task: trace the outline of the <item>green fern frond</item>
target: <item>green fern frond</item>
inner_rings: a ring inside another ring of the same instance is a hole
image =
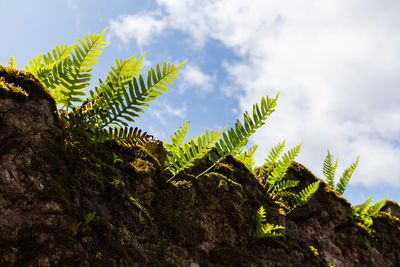
[[[174,153],[177,153],[180,149],[181,145],[189,130],[189,125],[190,121],[188,120],[184,123],[183,128],[181,125],[180,127],[174,134],[170,136],[170,138],[172,142],[172,144],[165,142],[164,141],[164,146],[170,151],[174,151]]]
[[[386,203],[388,196],[386,198],[380,201],[375,204],[369,209],[368,214],[370,216],[374,215],[380,211],[381,209]]]
[[[74,102],[80,102],[84,100],[79,97],[86,94],[81,91],[88,87],[91,76],[92,66],[97,63],[98,57],[102,52],[102,49],[105,47],[103,37],[106,30],[105,28],[102,33],[98,34],[89,32],[89,34],[84,36],[85,41],[78,39],[78,44],[72,47],[74,51],[71,55],[71,57],[64,60],[64,70],[67,70],[68,72],[59,73],[61,81],[59,92],[61,97],[58,102],[67,108],[72,107]]]
[[[194,161],[203,157],[213,148],[223,132],[226,127],[220,131],[211,130],[209,134],[206,128],[205,134],[198,136],[183,144],[182,148],[177,151],[170,151],[172,155],[167,155],[167,168],[173,175],[167,182],[173,179],[177,174],[183,170],[192,166],[193,166]]]
[[[105,129],[97,129],[94,135],[92,135],[92,141],[101,143],[107,141],[112,141],[110,140],[116,141],[121,144],[125,146],[133,146],[139,144],[143,144],[149,141],[154,139],[154,137],[146,132],[142,133],[142,130],[137,127],[133,128],[134,127],[126,127],[124,128],[111,128],[107,130]]]
[[[15,62],[15,58],[12,53],[10,59],[8,62],[11,67],[16,67],[17,65],[16,60]]]
[[[323,168],[323,174],[325,175],[327,183],[332,186],[333,189],[334,187],[334,178],[338,163],[338,159],[337,158],[334,164],[333,162],[333,158],[328,149],[328,153],[324,161]]]
[[[264,224],[266,221],[266,212],[263,206],[260,206],[260,207],[257,212],[257,221],[259,225],[262,224]]]
[[[114,84],[119,83],[123,84],[130,80],[134,78],[136,78],[141,74],[141,70],[143,67],[142,61],[145,53],[144,52],[140,58],[136,58],[136,56],[134,55],[125,60],[118,58],[120,59],[115,59],[116,67],[111,66],[111,70],[108,73],[106,78],[106,82],[111,82],[113,80]]]
[[[372,202],[372,196],[370,197],[364,202],[355,209],[355,213],[360,216],[368,214],[368,210],[370,209]]]
[[[272,168],[274,164],[279,157],[283,150],[284,149],[286,140],[282,141],[284,142],[279,143],[274,147],[272,149],[267,157],[266,159],[265,157],[265,164],[264,162],[265,167],[268,172],[271,171]]]
[[[76,44],[69,46],[67,44],[63,45],[61,44],[51,51],[45,54],[41,54],[35,57],[29,61],[29,65],[25,65],[25,70],[30,72],[37,76],[45,85],[49,91],[55,94],[54,90],[61,82],[59,76],[60,76],[59,72],[63,72],[63,61],[71,56],[72,49]]]
[[[236,154],[239,152],[242,147],[246,145],[250,136],[259,128],[263,125],[265,121],[271,113],[275,111],[275,105],[276,107],[279,94],[274,99],[267,97],[262,97],[261,101],[260,106],[257,104],[253,105],[253,115],[251,118],[247,111],[244,113],[243,118],[244,116],[243,124],[238,120],[236,121],[235,126],[229,129],[227,133],[224,133],[222,137],[216,145],[216,148],[221,158],[225,158],[227,155]]]
[[[100,80],[100,87],[96,87],[94,92],[90,92],[92,98],[102,93],[104,97],[98,104],[95,110],[95,113],[98,118],[100,128],[101,127],[105,127],[111,124],[115,124],[123,126],[127,126],[127,122],[134,122],[134,117],[139,117],[138,113],[144,112],[141,107],[149,106],[146,102],[158,97],[164,91],[168,89],[168,85],[165,83],[172,83],[171,79],[176,79],[178,70],[186,61],[176,66],[174,64],[164,62],[162,73],[158,64],[156,66],[158,76],[154,76],[154,69],[149,69],[149,76],[147,78],[147,87],[141,74],[138,78],[132,77],[121,85],[121,81],[126,79],[125,73],[116,71],[110,72],[108,82],[104,83]],[[120,77],[119,79],[115,76],[120,72]],[[131,68],[130,73],[134,72]]]
[[[275,186],[278,182],[280,182],[285,175],[287,171],[287,170],[291,165],[295,157],[297,157],[300,152],[301,147],[302,143],[301,144],[293,148],[283,155],[282,160],[278,162],[278,163],[275,167],[270,175],[268,176],[267,180],[268,184],[269,182],[270,188]]]
[[[298,185],[299,181],[297,180],[281,180],[276,186],[276,191],[278,195],[280,192],[289,188],[296,187]]]
[[[263,206],[260,206],[260,207],[257,212],[257,229],[255,235],[256,238],[272,237],[281,236],[283,235],[280,233],[276,233],[275,230],[283,229],[286,227],[279,225],[277,225],[266,223],[266,214],[265,210]]]
[[[238,154],[234,155],[239,158],[252,173],[254,170],[255,160],[254,155],[258,147],[258,145],[254,145],[254,146],[250,148],[246,151],[243,151],[243,148]]]
[[[318,190],[320,181],[318,179],[318,181],[311,184],[305,188],[301,191],[299,193],[296,197],[295,200],[293,209],[299,206],[303,205],[308,202],[308,201],[313,195]]]
[[[353,162],[349,168],[344,171],[340,179],[338,185],[337,183],[336,190],[341,194],[343,194],[353,173],[357,166],[359,161],[359,156],[358,156],[355,162]]]

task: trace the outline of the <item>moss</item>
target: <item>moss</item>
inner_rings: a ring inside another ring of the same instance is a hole
[[[213,249],[208,253],[207,258],[207,263],[203,263],[203,266],[239,266],[249,266],[249,262],[254,266],[263,266],[261,260],[257,256],[252,254],[246,249],[241,248],[223,247],[218,247]]]
[[[12,91],[12,95],[18,98],[22,96],[28,96],[34,98],[46,98],[49,102],[54,112],[54,116],[58,116],[57,111],[56,104],[54,99],[39,79],[32,74],[28,72],[22,71],[12,67],[6,67],[0,64],[0,76],[2,80],[3,85],[8,84],[7,88],[11,83],[14,88]],[[4,89],[0,89],[0,94],[5,92],[4,86],[0,86]],[[18,88],[23,88],[22,91]]]
[[[319,256],[319,254],[318,250],[314,247],[310,245],[309,248],[312,253],[317,257]]]
[[[19,86],[16,86],[12,83],[7,83],[4,78],[5,77],[0,77],[0,97],[14,96],[17,97],[24,98],[30,95],[29,94]]]

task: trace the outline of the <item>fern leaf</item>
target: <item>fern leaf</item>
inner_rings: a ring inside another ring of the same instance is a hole
[[[209,134],[206,128],[205,134],[196,137],[197,142],[195,143],[194,139],[192,139],[184,144],[183,144],[182,148],[177,151],[171,151],[173,156],[167,155],[167,168],[173,175],[167,182],[173,179],[177,174],[183,170],[192,166],[193,166],[194,161],[203,157],[214,147],[220,136],[225,129],[225,128],[220,131],[211,130]]]
[[[299,193],[296,197],[295,199],[294,208],[302,205],[308,202],[308,201],[318,189],[319,187],[319,182],[321,181],[318,181],[311,184],[305,188],[301,191]]]
[[[106,78],[106,82],[111,82],[112,80],[115,84],[119,83],[124,84],[133,78],[137,78],[140,74],[140,72],[143,66],[142,61],[144,56],[144,52],[141,57],[137,59],[135,55],[124,60],[122,59],[115,59],[116,67],[111,66],[111,70],[108,73]]]
[[[172,144],[165,142],[164,143],[165,146],[168,151],[173,151],[175,154],[179,150],[184,139],[189,130],[189,125],[190,121],[186,121],[183,126],[184,127],[180,126],[180,127],[174,134],[170,136],[170,138],[172,142]]]
[[[332,186],[333,189],[334,187],[334,180],[335,172],[337,167],[338,161],[338,159],[337,158],[335,163],[333,163],[333,158],[328,149],[328,153],[324,161],[323,168],[323,174],[325,175],[327,183]]]
[[[121,144],[125,146],[133,146],[139,144],[143,144],[149,141],[154,139],[154,137],[146,132],[142,133],[141,129],[130,127],[124,128],[112,128],[107,130],[105,129],[98,129],[92,137],[92,141],[97,142],[102,142],[114,140]]]
[[[263,206],[260,206],[260,207],[257,212],[257,220],[258,224],[264,224],[266,221],[266,212]]]
[[[268,172],[271,171],[272,168],[274,164],[279,157],[283,150],[284,149],[286,140],[282,141],[284,142],[279,143],[274,147],[272,149],[267,157],[266,159],[265,157],[265,162],[264,164]]]
[[[381,209],[386,203],[386,201],[388,197],[386,197],[386,198],[378,202],[371,207],[368,212],[367,212],[369,216],[371,216],[379,212]]]
[[[51,51],[45,54],[41,54],[35,57],[29,61],[29,65],[25,65],[25,70],[31,72],[39,78],[46,86],[48,90],[54,94],[54,90],[61,82],[59,78],[59,72],[62,72],[63,61],[71,55],[72,49],[75,45],[69,46],[66,44],[64,45],[60,45]]]
[[[367,213],[371,206],[372,202],[372,196],[369,198],[355,209],[355,214],[361,216],[366,215],[364,214],[369,214]]]
[[[261,101],[260,106],[257,104],[253,105],[253,117],[251,118],[247,111],[243,115],[244,119],[243,124],[238,120],[236,121],[235,126],[229,129],[222,137],[216,145],[216,148],[221,158],[225,158],[227,155],[234,154],[238,153],[242,147],[246,145],[250,136],[259,128],[263,125],[265,121],[271,113],[275,111],[274,107],[275,108],[279,94],[278,93],[275,99],[270,98],[267,96],[262,98]]]
[[[267,181],[270,185],[271,188],[273,186],[282,180],[286,173],[288,168],[290,167],[295,157],[297,157],[300,152],[301,147],[302,143],[301,144],[293,148],[283,155],[282,160],[278,162],[271,174],[268,177]]]
[[[255,163],[254,155],[258,147],[258,145],[254,145],[254,146],[250,148],[246,151],[241,150],[238,154],[234,155],[237,157],[243,162],[248,169],[252,172],[254,171],[254,167]]]
[[[290,188],[294,187],[298,185],[299,181],[295,180],[281,180],[276,186],[276,190],[278,194],[282,191],[287,189]]]
[[[8,62],[11,67],[16,67],[17,65],[16,60],[15,62],[15,58],[12,53],[9,61],[10,62]]]
[[[357,166],[359,161],[359,157],[357,157],[356,161],[352,163],[350,167],[344,171],[340,179],[338,185],[337,183],[336,190],[341,194],[343,194],[353,173]]]
[[[91,92],[92,98],[101,93],[105,94],[103,98],[98,104],[95,111],[98,118],[100,127],[105,127],[112,124],[127,126],[127,122],[134,122],[134,117],[139,117],[139,113],[143,112],[142,107],[149,106],[146,102],[151,100],[160,95],[162,90],[163,92],[168,89],[166,82],[171,84],[170,79],[176,79],[178,69],[187,61],[185,61],[177,66],[170,63],[163,63],[163,73],[160,72],[158,64],[156,68],[160,76],[156,77],[152,77],[154,70],[150,69],[147,81],[147,86],[142,76],[140,74],[138,78],[132,77],[122,85],[120,81],[125,79],[125,76],[121,76],[119,80],[114,76],[122,73],[118,71],[118,65],[116,71],[112,71],[113,74],[109,73],[108,82],[104,83],[100,80],[100,87],[95,87],[95,92]],[[130,69],[129,73],[132,73],[133,69]]]

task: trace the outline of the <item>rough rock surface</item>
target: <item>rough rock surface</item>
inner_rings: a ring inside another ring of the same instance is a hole
[[[400,266],[400,206],[392,201],[388,201],[383,210],[373,217],[372,233],[367,232],[353,217],[350,204],[321,181],[319,190],[307,205],[300,207],[289,213],[281,203],[266,199],[264,189],[251,172],[239,161],[231,156],[198,180],[190,173],[179,175],[176,183],[166,183],[158,158],[165,156],[152,146],[151,153],[141,146],[126,148],[114,143],[94,144],[75,141],[65,141],[63,128],[58,119],[55,103],[35,77],[29,74],[0,66],[0,266],[247,266]],[[283,237],[257,239],[253,238],[256,227],[255,215],[260,205],[266,206],[268,222],[285,226]],[[301,164],[294,163],[287,174],[287,178],[301,180],[293,192],[298,191],[318,179]],[[205,159],[198,162],[192,172],[197,173],[210,165]],[[112,152],[119,157],[120,161],[115,161]],[[89,220],[89,214],[94,215],[93,220]]]

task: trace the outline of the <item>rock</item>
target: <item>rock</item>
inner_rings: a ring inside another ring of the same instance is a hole
[[[372,231],[368,232],[353,217],[350,203],[321,180],[319,190],[307,204],[290,212],[285,204],[266,198],[264,188],[254,175],[238,160],[230,156],[197,179],[196,175],[212,165],[207,158],[198,160],[192,169],[179,174],[171,183],[164,182],[170,177],[162,170],[166,154],[161,143],[153,143],[145,146],[125,147],[113,142],[94,144],[80,140],[65,140],[64,129],[58,118],[55,102],[38,80],[31,74],[0,66],[0,266],[262,266],[400,266],[400,230],[399,207],[396,203],[388,201],[382,211],[373,217]],[[266,208],[268,222],[285,226],[282,237],[255,239],[254,234],[257,226],[256,213],[261,204]],[[285,178],[300,180],[299,185],[290,192],[295,194],[311,183],[319,179],[300,163],[293,163]]]

